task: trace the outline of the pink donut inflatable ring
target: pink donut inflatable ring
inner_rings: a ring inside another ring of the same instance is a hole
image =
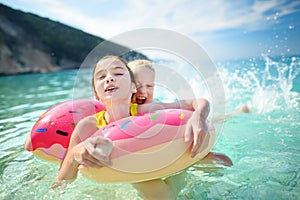
[[[185,169],[192,165],[207,155],[215,144],[215,136],[213,127],[208,122],[210,134],[205,139],[205,147],[200,152],[198,156],[191,158],[190,153],[191,147],[191,143],[184,142],[184,133],[186,124],[192,113],[191,111],[178,109],[166,109],[154,112],[122,119],[110,124],[96,132],[92,137],[102,135],[109,138],[113,143],[113,148],[110,157],[113,165],[99,168],[94,168],[88,167],[80,168],[80,172],[86,177],[97,182],[138,182],[165,177]],[[80,99],[78,100],[72,100],[61,103],[49,109],[38,119],[33,128],[25,143],[25,149],[31,152],[41,159],[59,164],[65,156],[69,143],[71,135],[78,121],[87,116],[92,115],[105,109],[105,106],[98,101],[90,99]]]

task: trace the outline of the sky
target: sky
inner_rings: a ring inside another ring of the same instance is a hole
[[[263,54],[271,56],[277,56],[300,55],[300,1],[278,0],[215,0],[208,1],[204,0],[145,0],[141,1],[133,0],[91,0],[87,1],[75,0],[0,0],[1,3],[16,9],[31,13],[54,20],[102,38],[109,39],[128,31],[143,28],[156,28],[172,30],[188,37],[202,47],[213,60],[217,60],[247,58],[259,57]]]

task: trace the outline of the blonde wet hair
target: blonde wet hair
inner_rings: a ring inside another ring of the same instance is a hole
[[[145,67],[149,69],[155,73],[155,70],[153,66],[152,67],[152,62],[148,60],[140,59],[136,60],[135,60],[128,63],[128,66],[132,71],[134,73],[136,72],[137,68],[141,67]]]

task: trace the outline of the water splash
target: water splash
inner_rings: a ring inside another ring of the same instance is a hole
[[[292,91],[295,80],[300,71],[300,62],[299,58],[293,57],[292,56],[291,61],[289,64],[282,62],[277,62],[272,60],[268,57],[264,55],[265,63],[265,67],[264,74],[261,85],[258,85],[258,92],[254,94],[253,99],[253,104],[258,106],[259,101],[264,100],[271,101],[271,106],[268,110],[269,103],[267,102],[258,108],[258,111],[262,113],[272,111],[272,107],[275,109],[295,108],[298,109],[299,101],[299,93]],[[272,69],[276,70],[277,74],[271,73]],[[268,82],[272,82],[269,86]]]
[[[299,77],[300,69],[300,58],[296,57],[292,57],[289,59],[283,58],[277,62],[264,54],[262,60],[252,59],[248,60],[248,62],[238,62],[238,64],[232,63],[227,63],[221,66],[221,73],[224,84],[227,97],[227,101],[242,103],[247,103],[252,110],[258,113],[268,113],[274,111],[288,109],[294,109],[300,111],[299,105],[300,101]]]

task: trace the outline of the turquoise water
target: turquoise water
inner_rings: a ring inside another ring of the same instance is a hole
[[[225,153],[233,160],[234,166],[215,171],[208,167],[201,171],[191,167],[188,172],[187,185],[179,194],[178,199],[299,199],[300,195],[300,97],[300,61],[298,57],[279,59],[264,58],[221,62],[216,64],[224,84],[226,99],[226,111],[230,112],[235,110],[242,104],[246,103],[252,110],[251,114],[236,115],[227,120],[215,146],[214,151]],[[72,70],[57,73],[26,75],[0,77],[0,99],[1,103],[0,116],[0,199],[139,199],[135,191],[130,184],[105,184],[95,183],[79,175],[76,181],[62,189],[53,191],[48,188],[53,181],[59,166],[38,159],[23,149],[23,144],[37,118],[49,107],[63,101],[73,98],[73,89],[76,78],[77,72]],[[157,91],[158,99],[162,98]]]

